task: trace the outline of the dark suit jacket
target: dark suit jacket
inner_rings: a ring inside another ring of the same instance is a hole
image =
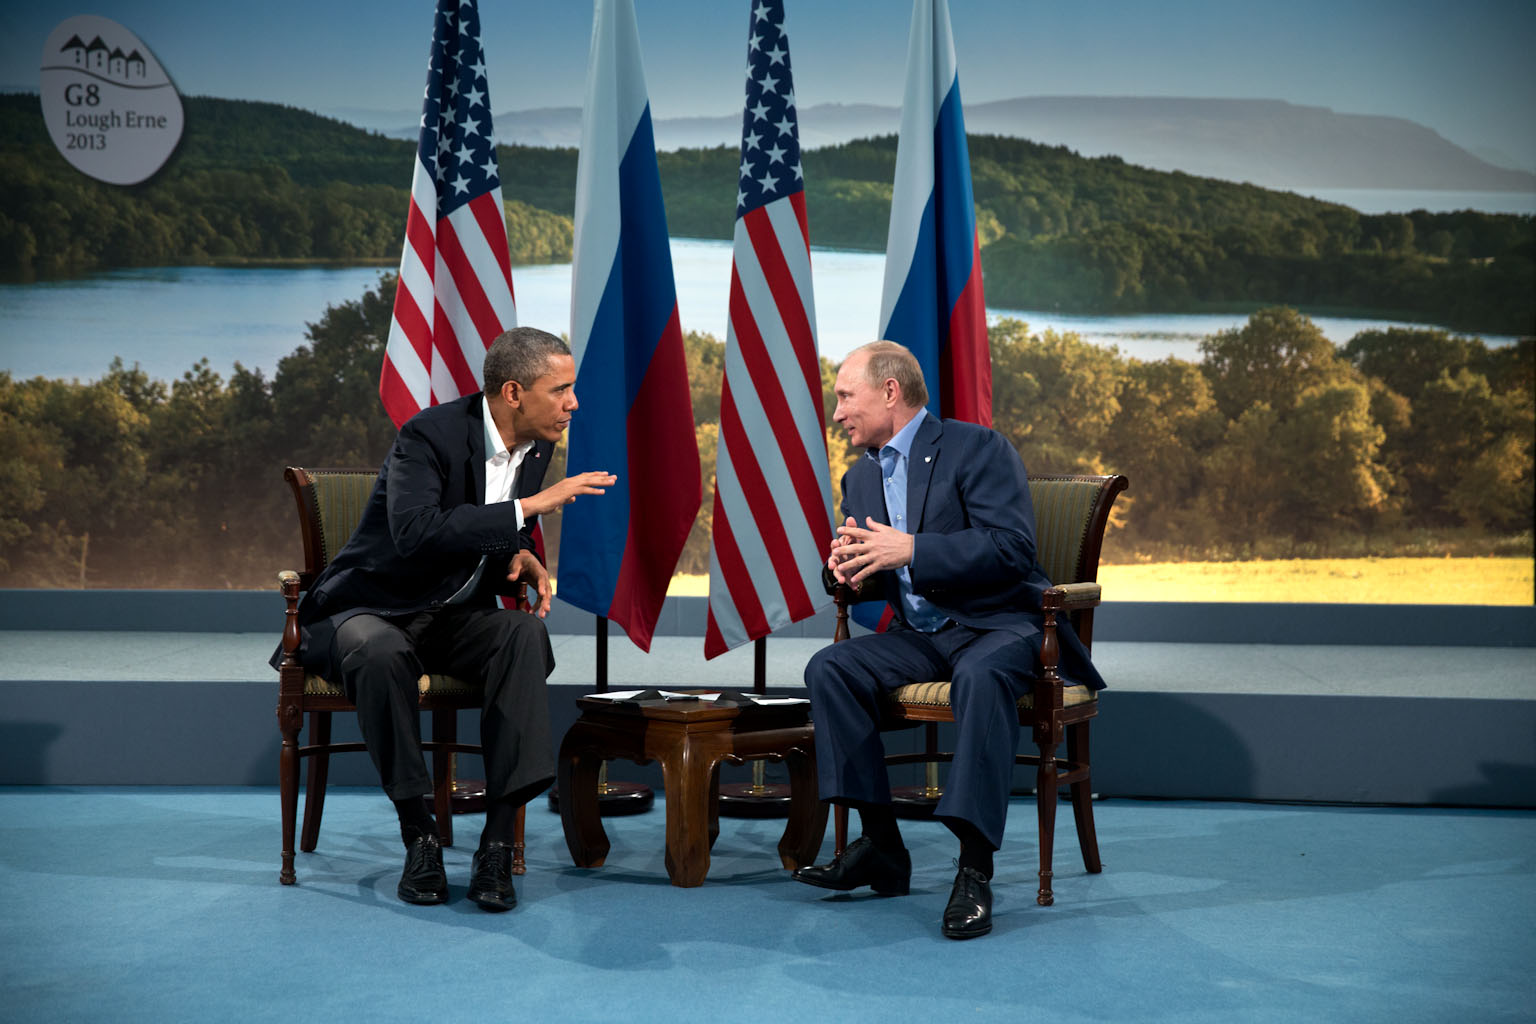
[[[913,590],[954,621],[976,629],[1006,629],[1028,639],[1042,632],[1041,593],[1051,584],[1036,563],[1035,522],[1025,466],[1012,445],[999,433],[979,425],[929,416],[920,424],[908,458],[906,522],[915,524],[915,555],[911,570]],[[878,460],[862,456],[844,476],[842,514],[863,526],[867,516],[889,525]],[[1059,617],[1063,678],[1100,689],[1105,685],[1064,617]],[[905,622],[896,573],[889,570],[873,575],[860,590],[860,599],[889,599]]]
[[[512,557],[520,550],[532,550],[536,517],[529,517],[519,532],[512,502],[484,505],[486,447],[484,412],[480,393],[422,410],[403,425],[379,474],[357,529],[308,590],[298,608],[303,645],[300,656],[308,669],[333,678],[329,649],[336,627],[355,614],[403,615],[441,605],[461,589],[485,557],[482,584],[468,602],[490,607]],[[554,444],[538,441],[522,462],[514,497],[529,497],[540,489]]]

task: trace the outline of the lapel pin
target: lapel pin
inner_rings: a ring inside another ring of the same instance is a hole
[[[927,463],[931,462],[932,457],[930,456],[925,456],[925,460],[924,458],[925,463]]]

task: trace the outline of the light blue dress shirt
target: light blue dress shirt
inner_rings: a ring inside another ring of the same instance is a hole
[[[928,414],[924,408],[919,411],[877,454],[872,449],[868,452],[881,466],[883,486],[889,522],[896,529],[909,534],[915,534],[915,525],[907,521],[907,488],[909,453],[918,429]],[[901,567],[897,572],[902,610],[907,623],[914,628],[926,632],[934,632],[949,620],[928,601],[913,591],[910,566],[917,560],[916,541],[914,536],[912,559],[908,566]]]

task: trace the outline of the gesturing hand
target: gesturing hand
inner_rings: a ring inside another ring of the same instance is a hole
[[[834,540],[834,550],[829,564],[840,581],[847,582],[856,588],[873,573],[910,564],[915,543],[911,535],[866,517],[866,528],[859,528],[851,518],[837,530],[841,544]]]
[[[524,516],[548,514],[573,501],[580,495],[600,495],[605,493],[605,488],[615,484],[616,476],[603,471],[590,471],[569,476],[532,496],[520,499]]]
[[[533,586],[539,597],[538,603],[532,609],[535,614],[542,618],[546,616],[550,608],[551,598],[550,578],[547,570],[529,550],[521,550],[511,560],[507,577],[510,582],[522,582]]]

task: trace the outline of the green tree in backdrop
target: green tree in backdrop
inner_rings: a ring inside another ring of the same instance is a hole
[[[1145,363],[1063,332],[1031,333],[1022,321],[1003,319],[991,328],[995,423],[1035,471],[1122,471],[1134,480],[1112,526],[1109,558],[1217,558],[1433,552],[1531,554],[1535,414],[1532,341],[1499,347],[1433,330],[1366,331],[1336,350],[1307,318],[1286,307],[1259,310],[1241,327],[1206,338],[1199,363],[1171,358]],[[387,272],[359,299],[328,307],[270,379],[238,365],[227,381],[201,361],[169,384],[116,360],[97,381],[18,380],[0,371],[0,587],[268,587],[277,569],[296,565],[299,553],[284,465],[378,466],[395,435],[376,394],[397,279]],[[704,481],[701,514],[687,542],[679,571],[706,573],[724,345],[708,334],[687,332],[685,346]],[[838,427],[828,429],[834,501],[841,475],[857,456]],[[559,516],[544,523],[547,550],[558,574]],[[821,368],[829,424],[835,366],[824,358]],[[565,447],[560,445],[550,472],[562,476]]]

